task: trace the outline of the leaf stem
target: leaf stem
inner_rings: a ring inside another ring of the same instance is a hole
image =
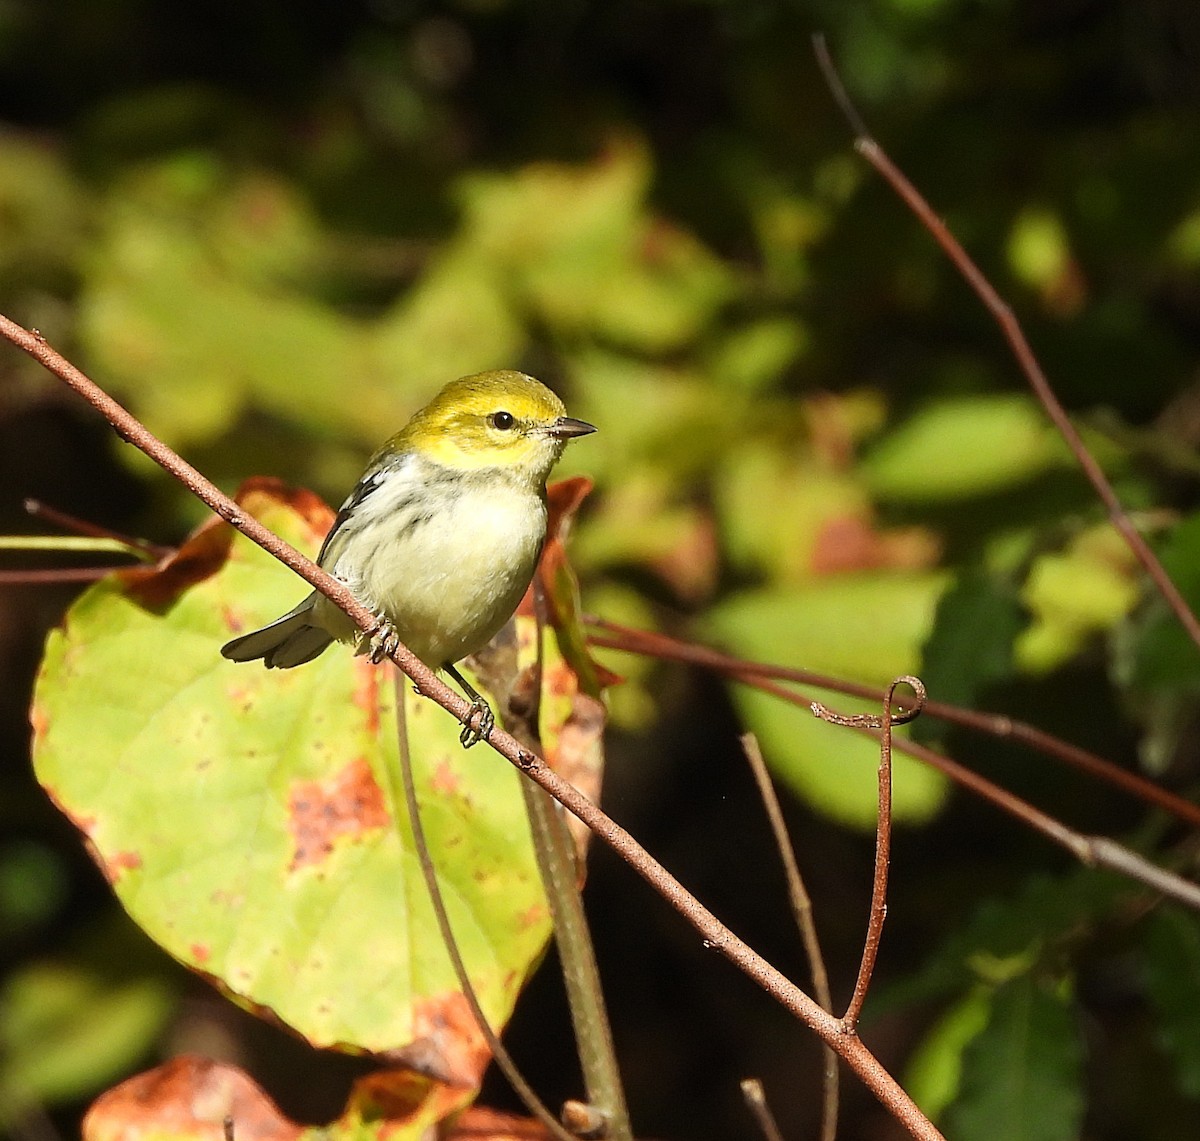
[[[396,825],[399,829],[399,807],[402,802],[407,810],[415,851],[443,942],[456,977],[482,1037],[486,1042],[497,1065],[526,1108],[556,1141],[577,1141],[554,1117],[528,1083],[489,1022],[479,1000],[453,930],[422,821],[413,772],[407,732],[405,675],[398,670],[393,670],[398,750],[398,766],[386,765]],[[400,775],[400,788],[396,787],[396,768]]]
[[[571,1013],[579,1059],[589,1103],[606,1115],[608,1124],[607,1137],[615,1141],[632,1141],[633,1136],[593,946],[578,886],[574,844],[556,803],[540,788],[527,781],[521,781],[537,859],[550,906],[562,975]]]
[[[784,818],[782,809],[757,739],[752,732],[741,736],[742,747],[764,806],[784,871],[793,918],[797,925],[809,964],[815,996],[823,1008],[832,1012],[832,997],[828,974],[816,927],[811,898],[807,890]],[[839,1073],[836,1054],[825,1045],[822,1097],[821,1141],[835,1141],[839,1111]],[[761,1084],[752,1079],[746,1079],[742,1084],[743,1093],[753,1112],[760,1101],[764,1111],[768,1114]]]

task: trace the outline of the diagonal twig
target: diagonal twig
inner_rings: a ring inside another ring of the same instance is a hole
[[[812,903],[802,876],[777,795],[758,742],[753,733],[746,733],[741,738],[742,746],[765,809],[784,871],[793,917],[798,927],[810,967],[815,998],[827,1010],[832,1011],[832,996],[827,972],[813,914]],[[833,1141],[837,1131],[839,1099],[839,1074],[836,1054],[827,1045],[823,1049],[824,1067],[822,1093],[822,1110],[821,1141]],[[753,1113],[759,1114],[752,1090],[748,1091],[748,1085],[755,1087],[764,1111],[769,1115],[759,1082],[748,1079],[742,1083],[743,1093]],[[769,1132],[759,1120],[765,1135]]]
[[[0,570],[0,585],[10,585],[14,586],[29,585],[41,586],[62,583],[96,582],[112,574],[117,567],[58,568],[23,570]]]
[[[762,1135],[763,1141],[785,1141],[767,1102],[761,1081],[754,1078],[747,1078],[740,1082],[743,1099],[756,1122]]]
[[[70,514],[34,498],[26,498],[23,504],[25,511],[32,517],[42,519],[66,531],[89,537],[112,539],[124,546],[141,552],[153,559],[159,559],[171,554],[174,548],[153,543],[141,538],[128,535]]]
[[[1093,457],[1053,390],[1011,306],[1001,296],[922,195],[874,139],[852,101],[836,69],[823,35],[813,36],[814,51],[825,80],[855,134],[854,147],[881,176],[923,224],[998,325],[1025,378],[1107,510],[1109,518],[1192,641],[1200,648],[1200,622],[1128,515],[1099,463]]]
[[[859,1039],[843,1033],[840,1022],[729,929],[681,885],[632,835],[601,811],[597,805],[499,727],[487,738],[489,746],[566,807],[635,871],[696,930],[706,946],[718,952],[837,1051],[877,1099],[918,1141],[944,1141],[941,1133]],[[249,515],[242,508],[162,442],[106,392],[49,345],[45,338],[0,314],[0,335],[34,358],[100,412],[124,439],[135,445],[225,520],[329,598],[366,634],[374,629],[376,617],[342,584]],[[473,707],[403,645],[397,645],[389,658],[419,686],[422,693],[466,725]]]

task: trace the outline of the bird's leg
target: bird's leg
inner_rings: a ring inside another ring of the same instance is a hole
[[[367,636],[369,640],[369,660],[374,664],[378,664],[386,658],[390,658],[402,641],[394,625],[385,616],[378,616]]]
[[[487,740],[495,726],[495,716],[489,704],[465,679],[453,665],[447,664],[443,668],[458,684],[472,703],[459,739],[464,749],[470,748],[481,740]],[[477,724],[471,724],[477,719]]]

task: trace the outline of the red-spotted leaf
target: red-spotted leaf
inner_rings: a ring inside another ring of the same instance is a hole
[[[36,770],[43,786],[79,827],[130,915],[169,952],[246,1004],[271,1014],[317,1045],[388,1053],[426,1074],[455,1084],[476,1082],[488,1056],[437,933],[403,805],[393,804],[389,771],[397,762],[393,669],[354,658],[340,645],[298,669],[270,671],[221,659],[222,642],[287,610],[309,589],[276,561],[221,523],[212,522],[162,567],[112,576],[84,593],[49,640],[36,689],[33,713]],[[486,749],[461,750],[457,722],[430,702],[408,694],[407,722],[420,804],[454,930],[485,1011],[494,1025],[502,1025],[548,936],[549,923],[515,770]],[[312,497],[257,480],[240,498],[245,510],[311,553],[331,521],[330,511]]]

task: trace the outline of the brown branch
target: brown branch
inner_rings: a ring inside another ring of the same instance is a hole
[[[1099,756],[1026,723],[1001,715],[966,709],[930,699],[924,706],[922,714],[1003,739],[1013,740],[1117,787],[1129,794],[1166,811],[1188,824],[1200,828],[1200,806],[1176,795],[1136,773],[1132,773]],[[595,645],[704,666],[730,677],[757,677],[795,682],[873,701],[882,701],[883,691],[877,687],[840,679],[812,671],[739,659],[710,648],[689,643],[656,632],[644,631],[590,615],[583,619],[587,625],[619,635],[619,640],[593,636],[588,639]]]
[[[845,89],[822,36],[814,36],[814,50],[827,84],[855,134],[854,146],[918,218],[996,322],[1026,380],[1106,508],[1111,521],[1193,642],[1200,647],[1200,622],[1130,518],[1096,459],[1092,456],[1054,392],[1010,305],[1006,303],[933,209],[872,136]]]
[[[905,676],[892,682],[886,692],[880,724],[880,762],[878,770],[878,803],[876,849],[868,929],[859,971],[850,1002],[842,1020],[848,1033],[857,1033],[857,1026],[870,984],[878,954],[887,907],[886,903],[890,858],[892,810],[892,733],[895,689],[904,683],[916,692],[918,703],[916,709],[910,710],[906,719],[917,716],[925,697],[925,687],[917,677]],[[818,705],[814,702],[813,711],[819,717]]]
[[[835,1049],[885,1107],[919,1140],[936,1141],[943,1136],[857,1037],[843,1034],[840,1022],[734,934],[691,895],[630,834],[609,818],[590,800],[504,731],[496,728],[488,738],[489,745],[549,793],[606,843],[696,930],[706,946],[716,950]],[[33,357],[96,408],[127,442],[134,444],[230,524],[266,550],[338,605],[366,633],[373,629],[376,617],[343,585],[251,517],[244,510],[151,433],[125,409],[50,346],[41,335],[27,330],[0,314],[0,335]],[[418,685],[421,692],[465,724],[472,708],[467,700],[452,690],[402,644],[391,654],[391,660]]]
[[[1200,910],[1200,886],[1151,862],[1107,838],[1085,836],[952,759],[911,741],[900,739],[893,742],[896,749],[937,769],[953,781],[1068,850],[1087,866],[1104,866],[1141,882],[1194,909]],[[743,672],[738,661],[703,647],[694,647],[658,633],[641,640],[641,631],[630,631],[640,637],[627,640],[592,636],[589,640],[594,645],[715,668],[730,678],[796,705],[813,707],[811,698],[765,675],[775,669],[748,662]],[[876,692],[870,687],[838,682],[828,686],[856,695],[860,689],[866,695]],[[877,734],[865,723],[854,727],[877,738]]]
[[[832,1012],[832,996],[826,967],[814,919],[812,903],[802,876],[777,795],[758,742],[753,732],[741,736],[741,743],[766,812],[783,868],[793,917],[797,925],[810,967],[815,997],[823,1008]],[[839,1073],[836,1054],[827,1046],[823,1046],[824,1069],[822,1088],[822,1121],[820,1137],[824,1141],[834,1141],[837,1129],[839,1105]],[[761,1084],[748,1078],[741,1085],[748,1104],[754,1107],[746,1085],[753,1084],[763,1105]]]

